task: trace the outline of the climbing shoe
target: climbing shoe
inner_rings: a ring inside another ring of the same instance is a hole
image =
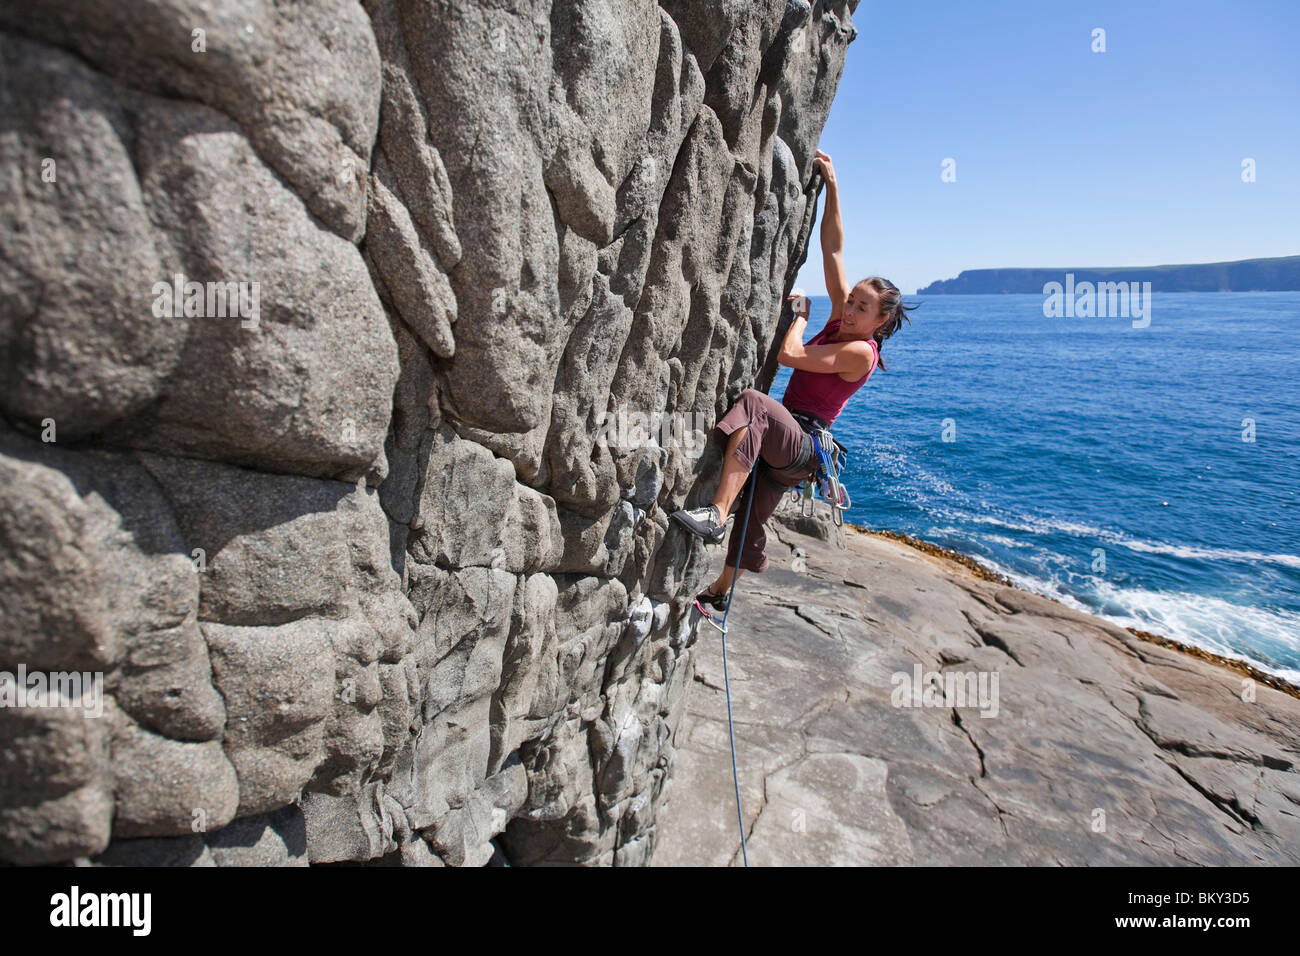
[[[725,525],[717,509],[710,504],[702,507],[688,510],[683,509],[672,513],[671,518],[692,533],[712,543],[721,542],[725,535]]]
[[[716,594],[706,590],[696,596],[695,602],[702,610],[706,607],[710,607],[717,612],[725,612],[727,604],[727,597],[726,593]]]

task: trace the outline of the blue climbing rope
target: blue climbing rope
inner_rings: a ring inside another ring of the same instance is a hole
[[[741,799],[739,788],[733,720],[726,647],[727,621],[740,569],[739,564],[743,548],[750,513],[755,495],[754,485],[758,458],[749,473],[747,502],[740,540],[741,545],[728,594],[725,608],[721,622],[715,622],[711,616],[701,608],[704,615],[721,633],[724,671],[724,685],[727,703],[728,724],[734,785],[739,829],[744,867],[748,866],[747,850]]]

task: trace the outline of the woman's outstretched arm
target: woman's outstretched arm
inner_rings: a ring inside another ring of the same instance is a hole
[[[838,199],[837,181],[831,158],[819,149],[816,154],[815,164],[822,174],[825,184],[825,203],[820,231],[826,287],[832,306],[830,320],[838,319],[850,291],[843,260],[844,231]]]

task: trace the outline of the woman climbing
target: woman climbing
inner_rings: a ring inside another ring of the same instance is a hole
[[[752,508],[742,542],[739,520],[733,528],[723,572],[697,599],[698,603],[723,611],[730,587],[742,568],[760,573],[767,567],[765,524],[785,491],[813,474],[806,429],[830,427],[853,394],[867,381],[877,365],[884,366],[879,347],[898,330],[912,306],[904,306],[898,287],[881,277],[870,277],[849,288],[843,261],[843,230],[835,174],[830,157],[819,149],[814,162],[824,177],[826,200],[820,232],[827,290],[833,308],[826,327],[805,345],[803,337],[808,317],[807,310],[796,314],[778,354],[779,363],[794,368],[780,403],[753,388],[745,391],[716,427],[728,438],[720,480],[711,505],[673,513],[672,518],[688,530],[710,542],[720,542],[725,534],[725,520],[738,496],[742,497],[737,512]],[[759,457],[764,467],[753,469]],[[755,495],[751,506],[746,495]]]

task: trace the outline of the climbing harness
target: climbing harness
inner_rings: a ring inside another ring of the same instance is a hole
[[[791,414],[805,431],[805,435],[811,439],[813,475],[790,490],[791,498],[805,517],[813,514],[815,495],[831,505],[833,522],[837,526],[843,526],[843,512],[852,508],[850,494],[838,478],[848,458],[847,449],[835,439],[829,428],[821,419],[803,412],[791,410]]]
[[[720,621],[714,618],[696,599],[694,605],[708,622],[720,631],[721,637],[724,672],[724,686],[726,694],[729,736],[738,821],[744,866],[748,867],[748,860],[740,793],[739,789],[729,677],[726,646],[727,622],[736,584],[739,576],[739,566],[737,568],[728,591],[725,609]],[[755,496],[753,486],[749,490],[744,520],[742,524],[740,541],[744,542],[753,501]],[[750,483],[756,479],[757,466],[757,459],[749,477]]]

